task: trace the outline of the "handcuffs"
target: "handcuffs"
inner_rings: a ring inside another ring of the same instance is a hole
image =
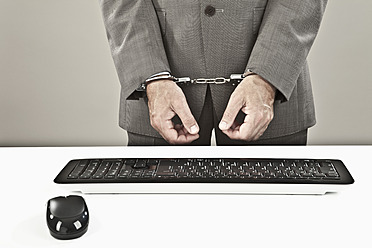
[[[160,80],[171,80],[179,85],[192,84],[225,84],[229,83],[233,86],[238,85],[245,77],[253,75],[258,75],[250,70],[243,74],[231,74],[229,78],[220,77],[214,78],[204,78],[190,79],[190,77],[180,77],[178,78],[173,76],[168,72],[163,72],[157,73],[151,76],[142,83],[128,98],[128,100],[137,100],[146,96],[146,89],[147,85],[155,81]]]

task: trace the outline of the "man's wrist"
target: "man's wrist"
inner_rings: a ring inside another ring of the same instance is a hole
[[[150,77],[145,80],[145,84],[146,86],[151,83],[157,81],[162,80],[166,80],[168,79],[173,81],[175,80],[175,76],[174,78],[170,73],[171,72],[165,71],[164,72],[160,72],[152,75]]]
[[[253,80],[256,83],[258,83],[262,85],[267,91],[270,95],[272,99],[275,99],[276,93],[276,88],[269,82],[263,78],[259,75],[258,74],[251,77],[254,77]]]
[[[244,77],[250,76],[254,79],[255,79],[259,82],[264,83],[265,87],[269,91],[275,96],[276,94],[276,87],[271,84],[271,83],[261,76],[253,71],[254,70],[248,69],[247,70],[244,74],[243,73]]]
[[[145,91],[147,94],[150,91],[157,91],[161,90],[161,92],[164,88],[163,87],[169,88],[171,86],[176,84],[173,80],[165,79],[161,79],[154,81],[154,82],[147,85]]]

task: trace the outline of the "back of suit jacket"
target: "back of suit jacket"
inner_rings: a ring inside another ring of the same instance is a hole
[[[318,31],[327,0],[296,1],[286,0],[212,0],[208,1],[196,0],[125,0],[119,1],[101,0],[103,17],[116,69],[122,86],[119,125],[130,132],[157,137],[161,137],[150,125],[148,109],[146,99],[134,100],[127,100],[128,96],[150,75],[163,71],[169,71],[176,77],[204,78],[227,77],[233,73],[244,73],[249,69],[258,74],[271,83],[278,90],[274,106],[274,118],[261,139],[288,135],[305,129],[315,124],[315,113],[309,73],[306,58]],[[192,112],[196,119],[200,116],[206,93],[206,85],[184,85],[182,88]],[[234,87],[230,85],[211,85],[213,105],[218,118],[221,118]]]

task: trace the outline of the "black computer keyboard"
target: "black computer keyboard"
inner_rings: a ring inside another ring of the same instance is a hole
[[[354,180],[342,161],[338,160],[312,159],[254,159],[244,158],[240,159],[234,158],[164,158],[160,159],[156,158],[100,158],[98,159],[91,159],[71,160],[55,178],[54,182],[60,184],[95,184],[118,183],[186,183],[238,183],[242,184],[251,183],[300,184],[352,184]]]

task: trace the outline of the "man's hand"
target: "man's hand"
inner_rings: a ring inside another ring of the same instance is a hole
[[[176,85],[176,83],[170,80],[160,80],[150,83],[147,87],[147,92],[149,111],[151,124],[154,129],[157,130],[166,141],[171,144],[187,144],[199,138],[199,128],[197,123],[190,110],[185,97],[180,87]],[[172,119],[176,114],[181,119],[182,125],[174,125]]]
[[[231,95],[227,106],[219,126],[223,133],[232,139],[250,141],[257,140],[264,133],[274,116],[273,107],[276,89],[273,86],[258,75],[252,75],[243,79],[243,81],[239,84]],[[236,123],[235,119],[240,109],[246,115],[243,123]]]

